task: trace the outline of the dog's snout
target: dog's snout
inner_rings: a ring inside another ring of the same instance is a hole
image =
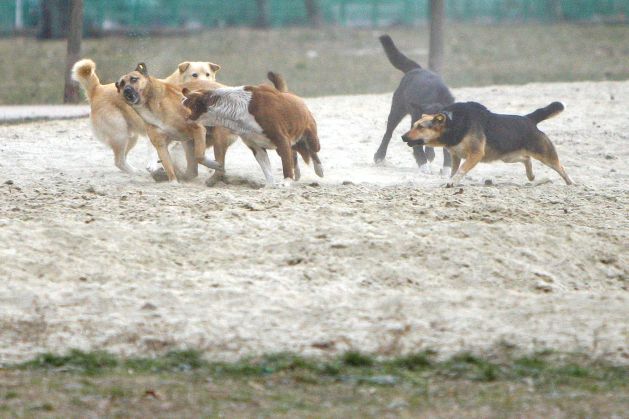
[[[125,95],[129,95],[134,93],[134,91],[132,87],[128,85],[125,87],[124,87],[123,91]]]

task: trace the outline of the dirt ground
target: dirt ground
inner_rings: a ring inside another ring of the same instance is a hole
[[[232,359],[246,355],[283,351],[312,355],[332,354],[349,349],[391,355],[431,348],[446,356],[465,349],[485,354],[504,347],[525,351],[548,349],[581,352],[626,363],[629,359],[629,196],[627,160],[629,156],[629,82],[588,82],[456,89],[457,100],[477,100],[502,113],[526,113],[559,99],[567,106],[563,114],[540,125],[555,143],[565,168],[578,185],[567,187],[557,174],[535,162],[536,182],[527,182],[522,164],[479,165],[464,181],[462,189],[447,189],[435,163],[433,175],[419,174],[409,149],[398,139],[408,122],[396,132],[385,166],[375,166],[371,160],[384,130],[391,95],[340,96],[307,100],[319,123],[325,179],[317,178],[310,167],[302,167],[303,179],[290,188],[261,188],[263,176],[250,152],[239,142],[228,153],[229,182],[209,189],[204,184],[205,172],[196,182],[174,185],[156,184],[146,175],[130,177],[115,169],[111,152],[92,137],[87,119],[0,126],[0,362],[22,361],[42,351],[63,352],[69,348],[102,349],[121,354],[152,354],[176,348],[197,348],[213,359]],[[146,163],[146,141],[131,153],[131,163],[140,168]],[[273,154],[274,172],[279,180],[282,166]]]

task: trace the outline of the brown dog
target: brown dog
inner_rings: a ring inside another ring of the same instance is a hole
[[[186,141],[184,145],[188,163],[188,167],[185,178],[196,176],[197,163],[213,169],[219,169],[223,168],[215,161],[205,157],[206,141],[206,128],[202,125],[189,119],[190,112],[182,103],[183,97],[179,87],[159,80],[149,76],[145,63],[140,63],[134,71],[123,76],[115,83],[117,91],[142,119],[145,123],[148,136],[156,150],[170,182],[178,179],[168,149],[168,144],[172,141]],[[205,87],[214,88],[221,85],[211,82],[206,82]]]
[[[183,104],[191,110],[190,120],[197,120],[205,125],[215,125],[227,127],[238,134],[252,151],[261,167],[268,185],[274,184],[267,149],[276,149],[282,161],[284,179],[287,186],[292,179],[298,179],[300,175],[294,151],[300,153],[307,164],[312,157],[316,174],[323,178],[323,168],[317,154],[320,150],[316,122],[302,99],[287,91],[286,83],[281,76],[271,72],[267,75],[276,87],[264,85],[252,86],[229,87],[193,92],[184,89],[185,100]]]
[[[127,163],[127,154],[135,145],[139,136],[145,136],[146,132],[144,122],[140,117],[126,102],[118,93],[114,83],[102,85],[96,73],[96,64],[91,59],[83,59],[74,64],[72,71],[72,76],[75,81],[79,82],[89,100],[91,109],[90,114],[92,129],[97,139],[109,146],[114,153],[116,167],[127,173],[138,173],[138,170]],[[195,80],[215,81],[217,72],[221,69],[219,65],[209,62],[184,62],[179,64],[177,69],[163,81],[174,84],[181,84]],[[210,138],[207,146],[217,145],[217,149],[222,149],[228,147],[228,145],[219,144],[222,138]],[[150,157],[147,168],[153,175],[156,171],[158,163],[156,158]]]
[[[490,111],[484,106],[476,102],[454,103],[435,115],[423,115],[402,138],[410,146],[423,145],[431,147],[446,147],[452,155],[452,180],[446,186],[456,186],[464,176],[480,162],[488,162],[499,160],[510,163],[515,162],[523,163],[529,180],[534,180],[531,159],[533,157],[556,171],[568,185],[573,183],[560,162],[554,146],[547,136],[537,128],[537,124],[563,111],[564,107],[560,102],[554,102],[525,116],[496,114]],[[459,168],[462,159],[466,159],[463,165]]]

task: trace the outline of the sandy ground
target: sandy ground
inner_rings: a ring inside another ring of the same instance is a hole
[[[228,152],[229,183],[207,189],[202,180],[180,185],[155,184],[146,174],[131,178],[115,169],[111,152],[92,138],[87,120],[37,122],[0,128],[0,362],[20,361],[43,351],[62,352],[70,348],[101,349],[123,354],[150,354],[177,348],[198,348],[215,360],[284,350],[319,356],[353,349],[390,355],[432,348],[445,356],[464,349],[484,353],[506,348],[528,351],[548,348],[581,352],[629,363],[629,169],[629,81],[457,89],[457,100],[479,100],[495,111],[525,113],[558,99],[566,103],[565,113],[541,124],[557,147],[565,166],[578,185],[568,188],[554,172],[535,162],[536,183],[527,182],[522,164],[480,165],[464,182],[462,189],[444,189],[442,176],[419,174],[409,149],[398,139],[408,122],[396,132],[385,167],[373,166],[372,157],[382,136],[391,96],[383,95],[320,98],[307,101],[319,121],[326,178],[320,181],[309,167],[303,167],[304,178],[289,189],[261,189],[263,176],[251,154],[240,142]],[[147,146],[142,142],[132,154],[131,163],[144,167]],[[280,177],[280,160],[273,154],[274,172]],[[485,178],[493,179],[494,185],[484,186]]]

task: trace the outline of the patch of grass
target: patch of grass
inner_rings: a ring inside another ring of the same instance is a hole
[[[425,351],[418,353],[409,355],[396,358],[390,361],[389,363],[392,367],[410,370],[413,371],[423,370],[428,368],[432,366],[433,362],[432,358],[436,354],[432,351]]]
[[[22,365],[23,368],[40,368],[49,369],[53,368],[57,369],[62,368],[76,371],[88,374],[96,374],[100,372],[104,369],[112,369],[118,366],[119,362],[117,358],[109,353],[100,351],[92,352],[85,352],[78,350],[72,350],[66,355],[61,356],[48,353],[37,356],[36,358]]]
[[[354,367],[369,367],[373,366],[375,362],[372,357],[356,351],[352,351],[345,353],[342,357],[342,363],[347,366]]]
[[[268,70],[274,70],[284,74],[292,90],[304,96],[393,92],[402,75],[389,64],[376,37],[384,32],[389,32],[402,51],[426,67],[428,59],[428,28],[424,26],[380,30],[327,27],[322,30],[305,28],[284,28],[265,31],[240,28],[217,29],[182,37],[112,37],[84,40],[81,56],[93,58],[97,63],[102,82],[112,82],[121,75],[133,69],[139,61],[147,62],[149,73],[159,76],[169,75],[180,61],[214,61],[222,65],[218,80],[232,86],[262,82]],[[444,78],[451,87],[587,80],[623,80],[629,78],[629,67],[625,64],[629,58],[629,29],[628,25],[530,24],[482,25],[451,23],[446,30],[446,41]],[[63,96],[66,43],[62,41],[39,41],[28,38],[0,38],[0,56],[12,58],[0,61],[0,104],[59,103]]]
[[[494,381],[503,375],[500,366],[489,360],[480,358],[470,353],[463,353],[455,356],[443,364],[443,373],[452,377],[469,379],[487,382]]]
[[[77,417],[87,410],[105,416],[120,416],[131,410],[141,417],[188,417],[232,415],[243,416],[272,416],[381,417],[393,414],[407,417],[428,416],[459,417],[463,416],[542,417],[551,411],[566,417],[593,416],[621,416],[626,411],[629,388],[629,367],[601,362],[579,355],[536,353],[523,357],[505,356],[485,357],[466,352],[446,359],[438,359],[437,354],[428,351],[390,359],[380,359],[370,354],[351,352],[332,358],[310,358],[284,353],[248,358],[235,362],[209,362],[196,350],[170,352],[151,358],[122,358],[101,352],[89,353],[74,351],[62,356],[49,354],[39,356],[32,361],[0,369],[0,411],[7,416],[35,415],[50,412],[59,417]]]
[[[201,353],[195,350],[173,351],[151,358],[119,358],[106,352],[87,352],[72,350],[66,355],[43,354],[30,361],[14,366],[23,370],[47,370],[94,375],[120,370],[136,374],[151,374],[201,372],[219,377],[243,378],[250,377],[268,377],[280,374],[300,374],[308,380],[314,376],[333,378],[340,376],[348,377],[357,376],[363,377],[389,375],[400,377],[422,377],[428,374],[451,380],[468,380],[484,382],[518,380],[530,378],[552,382],[571,380],[594,380],[604,382],[617,382],[629,379],[629,368],[589,360],[582,356],[560,356],[552,353],[538,353],[527,356],[498,361],[468,353],[461,353],[445,360],[437,361],[435,352],[427,351],[389,359],[379,360],[371,355],[355,351],[349,351],[334,359],[312,359],[289,353],[280,353],[245,359],[237,362],[210,362],[204,359]],[[83,385],[90,386],[91,382],[83,380]],[[7,393],[4,398],[10,398],[12,393]]]

